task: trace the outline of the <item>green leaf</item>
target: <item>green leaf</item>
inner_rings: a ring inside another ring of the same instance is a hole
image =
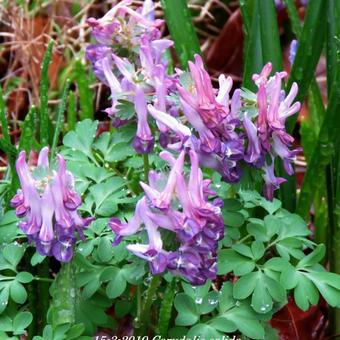
[[[222,334],[215,329],[215,328],[210,325],[206,324],[198,324],[194,326],[188,331],[187,336],[190,339],[197,339],[195,338],[209,339],[213,338],[214,339],[218,339],[220,338]]]
[[[314,305],[318,302],[319,298],[319,294],[316,288],[310,280],[303,275],[301,274],[299,275],[298,276],[298,281],[297,285],[294,290],[294,300],[298,307],[304,311],[308,310],[309,306],[310,303]]]
[[[242,205],[240,201],[236,199],[232,198],[227,198],[229,199],[225,199],[224,202],[223,208],[227,211],[238,211],[242,209]]]
[[[30,262],[32,266],[37,266],[35,265],[39,264],[43,262],[43,260],[47,257],[42,255],[37,252],[35,252],[32,257]]]
[[[257,261],[262,258],[265,252],[265,248],[263,243],[259,241],[254,241],[251,245],[251,250],[253,254],[253,258]]]
[[[135,108],[134,103],[131,102],[123,99],[119,99],[117,104],[116,107],[115,117],[119,118],[123,120],[128,120],[134,117],[135,113]]]
[[[82,296],[84,299],[88,299],[93,296],[94,293],[100,288],[101,284],[99,277],[97,274],[94,274],[93,279],[85,285],[82,292]]]
[[[133,148],[130,144],[135,132],[131,129],[124,129],[126,130],[114,132],[112,135],[108,132],[101,134],[99,138],[95,141],[94,147],[102,153],[103,157],[106,162],[116,162],[125,160],[127,157],[135,155],[135,152]]]
[[[88,119],[93,119],[93,105],[94,93],[90,86],[91,84],[86,67],[80,60],[76,60],[74,68],[74,77],[76,81],[79,95],[80,111],[80,116],[81,120]]]
[[[8,246],[7,244],[3,250],[3,256],[15,269],[18,264],[23,256],[25,251],[25,249],[22,245],[16,244],[9,244]]]
[[[14,240],[14,239],[18,234],[20,231],[17,225],[18,223],[18,219],[15,214],[15,210],[8,210],[4,215],[0,217],[0,243],[9,243]]]
[[[224,219],[225,224],[228,226],[234,227],[238,227],[242,226],[245,220],[244,216],[242,213],[233,211],[229,211],[223,208],[222,209],[222,215]]]
[[[65,324],[73,324],[75,321],[75,306],[76,302],[77,288],[75,284],[75,266],[72,260],[71,262],[67,263],[63,263],[61,268],[54,283],[54,286],[52,292],[52,306],[51,310],[52,318],[52,323],[54,330],[58,326]]]
[[[199,314],[198,310],[197,305],[193,299],[189,296],[183,293],[179,293],[181,294],[176,295],[174,302],[175,307],[178,312],[178,314],[175,321],[176,325],[183,326],[189,326],[197,322],[199,318]]]
[[[110,217],[117,212],[118,208],[118,204],[131,203],[137,200],[134,198],[127,197],[128,194],[125,187],[125,182],[123,178],[117,177],[112,177],[104,182],[91,186],[89,190],[93,197],[96,206],[95,210],[95,214],[101,216],[106,217]]]
[[[200,54],[200,47],[197,35],[194,28],[190,12],[187,6],[187,2],[180,0],[161,0],[162,7],[164,11],[165,16],[168,28],[175,45],[176,54],[183,68],[187,68],[187,64],[189,60],[192,60],[195,53]]]
[[[325,246],[323,244],[319,244],[312,252],[303,258],[298,262],[297,267],[298,268],[310,267],[318,263],[324,258],[326,250]]]
[[[28,272],[21,272],[17,274],[16,279],[17,280],[22,283],[27,283],[31,282],[34,278],[32,274]]]
[[[294,82],[298,82],[299,90],[296,100],[302,102],[306,94],[314,75],[316,67],[320,57],[325,39],[325,35],[326,21],[323,19],[327,16],[326,9],[326,1],[322,0],[317,0],[309,2],[305,16],[303,28],[299,39],[299,43],[287,86],[288,90]],[[288,131],[292,131],[295,125],[297,116],[295,115],[287,119],[288,127]]]
[[[233,296],[233,287],[231,283],[232,282],[225,282],[222,287],[220,291],[219,298],[219,309],[220,313],[224,313],[225,312],[234,306],[235,302]]]
[[[107,237],[101,237],[99,241],[97,252],[99,259],[103,262],[107,262],[111,260],[113,256],[113,250],[112,241]]]
[[[207,314],[211,312],[217,307],[219,299],[218,301],[218,299],[219,297],[217,292],[213,291],[211,291],[204,297],[202,303],[198,305],[199,313],[202,314]]]
[[[233,288],[233,295],[235,299],[244,299],[250,296],[253,292],[257,283],[258,272],[252,272],[245,275],[238,279]]]
[[[19,334],[23,334],[25,330],[31,323],[33,319],[33,315],[29,312],[21,312],[14,317],[13,322],[13,328],[15,331],[15,335]]]
[[[249,247],[244,244],[240,243],[241,244],[234,244],[232,248],[238,253],[244,256],[249,258],[253,258],[253,254],[250,247]]]
[[[0,318],[0,330],[4,332],[8,332],[13,331],[12,321],[10,317],[6,315],[1,315]]]
[[[271,62],[273,66],[273,72],[280,71],[283,69],[279,30],[278,29],[277,13],[273,0],[259,0],[259,15],[261,38],[263,59],[263,63]]]
[[[2,313],[4,311],[8,304],[9,294],[9,285],[6,285],[0,292],[0,313]]]
[[[77,324],[72,326],[67,332],[66,335],[67,339],[79,339],[80,335],[82,335],[85,329],[85,326],[81,323],[82,324]]]
[[[286,294],[284,289],[279,282],[278,282],[262,273],[261,271],[257,271],[257,276],[253,278],[255,282],[254,289],[252,296],[252,308],[258,313],[263,314],[267,313],[272,310],[273,306],[273,299],[279,302],[283,302],[286,298]]]
[[[23,285],[19,282],[15,280],[11,283],[10,288],[10,293],[11,299],[17,303],[22,304],[26,301],[27,297],[27,293]]]
[[[48,71],[50,62],[52,57],[52,53],[54,42],[53,40],[50,40],[43,59],[41,71],[40,92],[40,106],[39,110],[40,116],[39,114],[40,120],[40,142],[42,146],[48,145],[48,130],[49,132],[48,125],[49,121],[48,108],[48,104],[49,82]]]
[[[312,271],[303,274],[310,279],[314,284],[327,302],[327,303],[333,307],[340,307],[340,275],[332,273],[326,272]]]
[[[255,267],[255,262],[247,257],[244,256],[237,253],[233,250],[229,249],[222,249],[218,254],[218,271],[219,275],[222,275],[232,271],[238,276],[244,275],[252,271]],[[252,257],[252,252],[251,255]]]
[[[250,5],[250,1],[245,2],[244,5],[246,11],[241,11],[243,16],[246,12],[250,13],[250,11],[253,13],[251,23],[251,28],[246,40],[246,47],[244,67],[243,78],[243,86],[250,90],[256,89],[256,87],[251,78],[254,73],[258,73],[264,65],[263,59],[261,37],[260,27],[259,6],[259,0],[255,0],[253,9],[248,8]],[[243,17],[249,22],[248,16]]]
[[[230,333],[235,332],[237,329],[237,327],[234,322],[233,322],[222,317],[215,317],[217,318],[213,318],[209,323],[210,326],[221,332]]]
[[[51,145],[50,155],[51,159],[53,159],[55,155],[55,150],[57,146],[58,141],[60,132],[62,129],[63,124],[64,120],[64,113],[66,106],[67,98],[69,90],[70,85],[70,81],[71,80],[67,79],[65,85],[62,96],[61,100],[58,106],[56,121],[55,129],[53,137],[52,146]]]
[[[63,140],[63,144],[73,150],[78,150],[89,158],[93,159],[92,149],[92,145],[94,141],[98,123],[97,121],[92,121],[89,119],[85,119],[77,124],[75,131],[71,131],[66,134]]]
[[[203,299],[208,293],[211,287],[211,282],[209,279],[204,285],[198,286],[193,286],[190,284],[183,282],[182,281],[182,285],[184,292],[194,300],[198,299],[198,300],[202,301]]]
[[[126,280],[124,274],[124,270],[119,269],[114,267],[110,267],[105,269],[101,277],[103,281],[105,281],[109,278],[110,280],[106,288],[106,292],[107,296],[111,299],[113,299],[121,295],[122,295],[126,288]]]

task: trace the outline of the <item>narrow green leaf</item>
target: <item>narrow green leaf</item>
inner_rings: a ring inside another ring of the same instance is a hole
[[[239,4],[241,12],[243,22],[244,30],[246,37],[248,36],[250,32],[252,19],[252,15],[254,7],[254,0],[239,0]]]
[[[281,49],[279,32],[278,27],[276,9],[273,0],[259,0],[259,17],[260,23],[261,39],[263,59],[263,63],[271,62],[273,66],[273,71],[280,71],[283,69],[282,60],[282,54]]]
[[[75,270],[73,262],[68,263],[64,263],[61,268],[56,279],[55,284],[52,295],[52,324],[54,329],[58,326],[64,324],[69,324],[73,325],[75,322],[76,294],[75,277],[74,270]]]
[[[48,102],[49,80],[48,73],[49,65],[51,61],[54,42],[55,41],[51,40],[48,45],[43,59],[41,71],[40,90],[40,106],[39,110],[40,124],[40,142],[42,146],[48,145],[48,124],[49,120],[48,113]]]
[[[284,0],[285,3],[287,7],[288,14],[291,24],[293,33],[298,37],[300,36],[302,29],[300,20],[294,0]]]
[[[161,0],[161,2],[164,12],[168,28],[175,45],[176,53],[181,64],[183,68],[187,68],[187,64],[189,60],[193,60],[194,54],[200,54],[200,47],[198,38],[194,27],[192,21],[191,15],[187,5],[187,0]]]
[[[295,59],[293,64],[290,77],[287,86],[288,90],[294,82],[298,82],[299,90],[296,100],[302,102],[307,92],[313,78],[316,67],[322,51],[324,40],[326,24],[326,1],[322,0],[314,0],[309,2],[306,13],[302,30],[300,37]],[[287,130],[291,132],[294,128],[297,117],[292,115],[287,121]]]
[[[94,98],[93,92],[90,88],[90,84],[91,85],[88,73],[85,67],[78,59],[75,64],[74,78],[77,84],[78,92],[79,96],[80,112],[80,118],[81,120],[89,118],[90,119],[94,119],[93,104],[93,96]]]
[[[340,61],[338,61],[334,83],[332,87],[332,91],[327,110],[319,135],[315,148],[306,171],[302,186],[298,203],[298,212],[302,217],[307,217],[311,203],[313,200],[318,183],[322,182],[322,180],[326,166],[330,163],[331,157],[334,153],[335,146],[339,145],[340,141],[337,124],[333,123],[338,119],[337,115],[340,109]]]
[[[75,129],[76,123],[76,106],[77,102],[75,94],[73,91],[70,91],[69,94],[69,101],[67,113],[67,130],[70,131]]]
[[[249,38],[247,39],[246,48],[244,67],[243,78],[243,86],[250,90],[255,90],[256,88],[255,84],[252,81],[252,75],[259,72],[263,66],[262,44],[261,41],[260,20],[259,13],[259,0],[254,0],[254,10],[251,22],[251,29],[249,34]],[[245,6],[248,6],[248,0],[245,4]],[[245,13],[246,9],[242,12]],[[250,11],[248,8],[248,14]]]
[[[65,109],[66,108],[67,98],[68,92],[69,94],[70,81],[71,80],[67,79],[65,85],[61,100],[58,106],[56,122],[52,145],[51,147],[51,151],[50,155],[51,159],[53,159],[57,145],[60,132],[62,128]]]
[[[19,150],[25,150],[27,154],[32,150],[33,141],[35,137],[35,126],[34,121],[35,123],[36,107],[32,106],[26,116],[21,129],[21,134],[19,144]]]
[[[3,96],[3,92],[1,86],[0,87],[0,119],[2,130],[3,137],[9,144],[10,142],[10,136],[9,132],[8,123],[6,115],[6,107],[5,102]]]

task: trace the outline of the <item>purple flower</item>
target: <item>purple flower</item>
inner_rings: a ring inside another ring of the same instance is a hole
[[[40,152],[36,169],[31,172],[25,160],[26,155],[25,151],[21,151],[16,162],[16,169],[20,181],[21,187],[11,201],[11,205],[16,209],[17,216],[24,219],[18,224],[24,233],[26,233],[31,241],[35,241],[38,252],[43,255],[53,256],[61,262],[66,262],[70,261],[73,255],[73,246],[76,240],[75,235],[76,229],[81,234],[83,228],[87,227],[93,219],[89,218],[84,219],[79,216],[77,210],[81,203],[81,199],[78,194],[74,191],[74,182],[73,175],[67,171],[65,161],[61,155],[57,155],[57,160],[58,166],[56,170],[50,168],[48,160],[49,149],[45,147]]]
[[[272,163],[269,165],[266,163],[264,167],[264,172],[263,177],[265,181],[264,190],[264,196],[268,199],[272,201],[274,196],[274,191],[280,187],[280,185],[286,181],[286,179],[278,177],[275,176],[274,171],[274,158],[272,158]]]
[[[276,155],[282,159],[287,174],[293,174],[292,162],[300,149],[291,150],[291,148],[294,138],[285,131],[285,122],[288,117],[298,112],[301,106],[299,102],[292,103],[297,95],[298,87],[294,82],[287,96],[281,89],[282,79],[286,76],[286,72],[278,72],[272,77],[268,78],[272,68],[271,63],[267,63],[259,75],[254,75],[253,79],[258,87],[258,91],[256,95],[258,114],[254,122],[248,117],[247,113],[244,114],[243,124],[246,131],[248,142],[248,147],[245,157],[245,161],[254,166],[260,168],[264,171],[265,187],[264,191],[266,198],[273,199],[273,191],[279,188],[284,179],[275,177],[274,172],[274,164]],[[264,163],[268,154],[272,160],[272,164]]]
[[[149,153],[153,150],[154,139],[151,133],[147,120],[147,105],[144,93],[140,86],[136,86],[135,103],[135,108],[137,115],[137,132],[133,142],[133,146],[137,152],[141,154]]]
[[[294,62],[297,49],[298,45],[298,41],[294,39],[295,40],[292,40],[290,45],[289,52],[289,61],[291,66],[292,66]]]
[[[209,197],[216,194],[209,189],[210,180],[203,180],[202,172],[199,167],[199,157],[194,150],[188,151],[190,158],[191,168],[188,180],[184,175],[183,166],[187,151],[183,150],[176,160],[170,152],[163,152],[159,155],[170,164],[171,170],[166,181],[164,176],[154,171],[150,172],[149,185],[141,183],[146,195],[137,204],[134,216],[128,223],[123,223],[114,217],[108,222],[116,237],[115,245],[124,237],[135,234],[144,229],[148,236],[148,244],[130,244],[126,246],[128,250],[149,262],[151,270],[153,274],[163,273],[168,268],[174,275],[182,275],[193,284],[204,284],[207,279],[215,278],[217,273],[216,264],[216,253],[219,239],[223,238],[224,230],[224,225],[220,210],[221,201],[216,199],[212,202],[207,201]],[[164,249],[165,246],[161,236],[160,229],[166,229],[173,233],[180,246],[175,247],[176,242],[168,249]]]
[[[219,94],[217,98],[215,96],[214,90],[211,83],[210,77],[204,67],[202,59],[199,55],[195,54],[195,63],[189,62],[189,67],[194,85],[194,92],[186,89],[184,87],[178,86],[178,90],[183,100],[194,109],[198,112],[206,126],[210,128],[214,128],[218,126],[227,115],[228,113],[226,106],[222,105],[219,101],[223,102],[225,95],[223,92],[228,90],[229,86],[225,86],[224,91]]]

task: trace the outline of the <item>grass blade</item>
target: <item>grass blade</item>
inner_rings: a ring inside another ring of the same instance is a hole
[[[0,87],[0,119],[2,130],[3,138],[9,143],[11,143],[10,135],[9,131],[7,118],[6,115],[6,108],[5,101],[3,97],[3,94],[1,86]]]
[[[61,100],[58,106],[57,116],[55,130],[54,134],[53,139],[50,156],[52,160],[54,157],[60,132],[63,122],[64,114],[67,102],[67,97],[69,92],[70,84],[70,80],[68,79],[67,78],[66,82],[62,96]]]
[[[33,142],[35,138],[35,126],[34,121],[35,123],[36,107],[32,106],[29,111],[25,118],[25,119],[21,128],[21,134],[19,142],[19,150],[25,150],[28,155],[31,150],[32,150],[33,146]]]
[[[193,59],[194,54],[201,54],[199,42],[195,29],[192,22],[191,14],[189,10],[187,5],[187,1],[183,0],[161,0],[162,7],[164,11],[165,16],[167,25],[174,43],[177,56],[183,68],[187,68],[188,61]]]
[[[251,22],[251,30],[248,34],[248,38],[247,38],[245,58],[243,76],[243,86],[248,89],[252,90],[256,90],[256,87],[252,80],[252,75],[259,72],[263,66],[263,61],[260,26],[259,13],[259,0],[254,0],[254,11],[251,20],[247,17],[246,21]],[[248,2],[244,4],[244,10],[242,14],[248,13],[251,11],[247,6],[250,4]]]
[[[316,67],[322,51],[325,34],[326,1],[322,0],[314,0],[309,2],[305,16],[304,23],[301,33],[295,59],[292,68],[290,77],[286,88],[290,88],[293,82],[297,82],[299,88],[299,92],[296,100],[302,102],[307,92],[313,78]],[[291,116],[287,122],[288,131],[292,132],[295,126],[297,116]]]
[[[75,129],[76,123],[76,108],[77,102],[75,94],[73,91],[70,91],[69,93],[69,97],[67,115],[67,130],[70,131]]]
[[[330,163],[331,158],[334,153],[335,146],[339,145],[340,140],[340,136],[338,132],[338,127],[335,123],[338,118],[337,116],[340,109],[340,61],[337,61],[335,79],[332,87],[332,91],[324,120],[323,121],[315,148],[306,171],[302,186],[298,203],[298,213],[304,217],[308,217],[309,209],[315,193],[323,179],[326,166]]]
[[[49,65],[51,61],[54,42],[55,41],[51,40],[48,45],[43,59],[41,71],[40,92],[40,106],[39,110],[40,116],[39,114],[40,122],[40,142],[42,146],[48,145],[48,123],[49,119],[48,114],[48,102],[49,80],[48,73]]]
[[[264,64],[268,62],[271,62],[273,66],[273,72],[282,71],[283,67],[282,60],[282,56],[278,26],[276,10],[273,0],[258,0],[259,6],[259,15],[261,36],[262,50],[263,60]]]
[[[302,28],[299,16],[296,8],[295,1],[293,0],[284,0],[285,5],[286,3],[287,10],[291,25],[293,33],[298,37],[301,35],[302,29]]]
[[[94,119],[93,101],[94,97],[93,92],[90,87],[91,83],[89,78],[88,73],[84,65],[83,65],[79,59],[75,64],[74,78],[77,84],[78,91],[79,97],[80,111],[79,115],[81,120],[88,119]]]

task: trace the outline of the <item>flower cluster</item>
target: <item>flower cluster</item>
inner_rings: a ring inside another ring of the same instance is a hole
[[[75,231],[82,237],[82,229],[88,226],[93,218],[81,218],[76,210],[81,205],[81,199],[78,194],[74,191],[74,179],[72,174],[66,170],[65,160],[61,155],[57,155],[57,161],[58,165],[56,170],[50,167],[48,157],[49,151],[48,147],[44,147],[40,152],[37,166],[31,171],[26,161],[26,156],[25,151],[21,151],[16,162],[16,169],[20,181],[21,187],[11,201],[11,204],[15,209],[17,216],[25,219],[19,222],[19,226],[24,233],[28,236],[29,240],[35,242],[38,252],[42,255],[53,256],[58,260],[62,262],[66,262],[70,261],[73,255],[73,246],[76,240]]]
[[[266,64],[260,75],[254,75],[254,80],[258,88],[258,92],[245,95],[241,89],[235,89],[230,99],[230,92],[233,86],[232,79],[223,75],[219,76],[219,89],[215,89],[199,55],[195,55],[195,62],[189,62],[190,74],[177,69],[173,75],[167,75],[164,54],[172,44],[171,40],[161,39],[159,28],[163,22],[154,18],[152,0],[144,2],[143,7],[134,11],[128,8],[128,2],[124,1],[117,5],[100,20],[90,19],[98,44],[89,46],[87,53],[99,78],[109,85],[112,95],[112,107],[107,110],[117,126],[123,122],[116,116],[118,99],[124,99],[133,102],[137,118],[137,130],[133,145],[138,153],[150,153],[155,142],[148,123],[148,113],[154,118],[160,132],[159,142],[162,147],[179,151],[184,147],[191,147],[198,155],[200,165],[217,170],[226,182],[233,183],[240,181],[243,167],[248,166],[259,169],[265,181],[264,194],[269,199],[273,199],[273,192],[285,179],[275,177],[274,170],[275,159],[278,155],[283,161],[288,174],[292,173],[291,162],[299,150],[290,150],[293,139],[285,130],[285,119],[299,110],[300,103],[292,104],[297,92],[297,85],[294,83],[287,98],[281,88],[282,79],[287,75],[282,71],[269,78],[271,70],[271,63]],[[114,22],[116,32],[130,32],[123,37],[130,40],[130,59],[121,57],[115,43],[116,37],[106,28]],[[107,39],[98,38],[98,31],[107,33]],[[186,121],[193,127],[194,131],[186,126]],[[136,24],[129,26],[131,20]],[[105,56],[100,52],[105,50]]]
[[[282,79],[287,75],[286,72],[278,72],[272,77],[268,78],[272,69],[271,63],[267,63],[260,74],[254,74],[253,79],[258,88],[256,95],[256,100],[258,113],[253,123],[245,111],[243,122],[247,137],[248,145],[245,154],[245,161],[259,168],[262,168],[264,172],[263,177],[265,181],[264,193],[267,198],[272,200],[274,191],[279,188],[280,184],[286,180],[284,178],[276,177],[274,173],[275,157],[278,156],[283,162],[284,168],[287,174],[292,175],[293,171],[292,162],[300,149],[290,150],[294,138],[285,131],[285,122],[288,117],[299,111],[301,106],[299,102],[292,103],[297,94],[298,88],[296,83],[293,84],[287,96],[281,89]]]
[[[217,195],[209,188],[210,180],[204,180],[198,162],[198,155],[192,150],[183,149],[176,160],[171,153],[164,151],[159,155],[169,163],[171,169],[166,182],[164,174],[151,171],[149,175],[149,184],[140,183],[146,195],[138,201],[134,216],[128,223],[123,223],[116,218],[112,218],[109,224],[116,236],[115,244],[119,242],[123,237],[135,234],[144,227],[148,237],[149,244],[129,244],[126,248],[136,255],[148,261],[153,274],[163,273],[168,268],[173,274],[182,276],[195,285],[200,285],[205,283],[207,279],[212,279],[216,277],[217,271],[216,261],[218,242],[224,236],[224,225],[220,210],[222,203],[220,199],[216,198],[211,202],[207,201],[209,197]],[[177,249],[164,249],[161,228],[172,232]],[[183,169],[185,157],[188,152],[191,163],[190,173],[187,180]]]
[[[235,89],[231,78],[220,75],[218,79],[219,87],[215,88],[200,56],[196,54],[194,62],[189,62],[189,73],[176,68],[173,74],[168,74],[166,52],[172,45],[172,41],[161,38],[161,20],[155,20],[152,0],[147,0],[142,7],[135,10],[129,8],[130,1],[121,1],[100,20],[90,19],[89,23],[93,28],[93,34],[97,43],[88,47],[86,56],[92,62],[96,76],[111,88],[112,105],[107,111],[116,127],[127,122],[120,118],[119,106],[122,99],[133,103],[136,112],[137,130],[133,145],[138,153],[148,153],[152,151],[155,138],[148,123],[148,116],[152,117],[159,130],[158,144],[180,155],[176,158],[169,152],[162,152],[160,156],[167,160],[172,168],[165,186],[160,186],[164,181],[163,174],[150,172],[149,184],[140,183],[146,195],[137,203],[134,217],[126,224],[115,218],[111,218],[110,225],[116,236],[116,244],[125,236],[136,234],[144,225],[150,244],[130,244],[126,247],[135,254],[149,261],[153,273],[160,273],[167,269],[176,274],[181,274],[194,284],[200,284],[216,276],[216,255],[217,243],[223,234],[224,227],[220,212],[221,201],[216,198],[211,204],[207,199],[215,193],[210,191],[208,181],[203,179],[200,166],[214,169],[220,173],[226,182],[233,183],[240,181],[243,167],[258,169],[264,178],[264,194],[269,200],[273,199],[274,192],[285,179],[274,176],[275,161],[277,157],[281,159],[288,174],[293,174],[292,161],[299,150],[290,150],[294,139],[285,131],[285,119],[300,110],[300,103],[293,103],[297,93],[297,85],[293,84],[287,96],[281,88],[286,72],[279,72],[270,77],[272,67],[269,62],[259,74],[254,74],[253,79],[258,89],[255,94],[247,90]],[[163,245],[161,232],[164,228],[174,233],[177,244],[176,249],[169,249]],[[183,172],[185,155],[189,155],[191,169],[187,182]]]
[[[154,20],[153,2],[149,0],[144,2],[143,7],[135,11],[128,6],[132,1],[122,1],[115,6],[102,18],[98,20],[91,18],[87,21],[93,28],[93,35],[97,43],[88,47],[86,53],[87,57],[92,63],[96,76],[110,88],[112,104],[106,111],[113,120],[113,125],[117,127],[127,122],[117,115],[119,100],[133,102],[137,116],[137,132],[132,145],[138,153],[150,153],[153,148],[154,140],[147,119],[147,97],[156,97],[155,106],[165,112],[168,108],[166,97],[174,82],[166,73],[167,63],[163,53],[174,43],[168,39],[161,39],[160,27],[164,20]],[[163,133],[167,131],[160,123],[159,128]],[[119,46],[118,50],[115,46]]]

